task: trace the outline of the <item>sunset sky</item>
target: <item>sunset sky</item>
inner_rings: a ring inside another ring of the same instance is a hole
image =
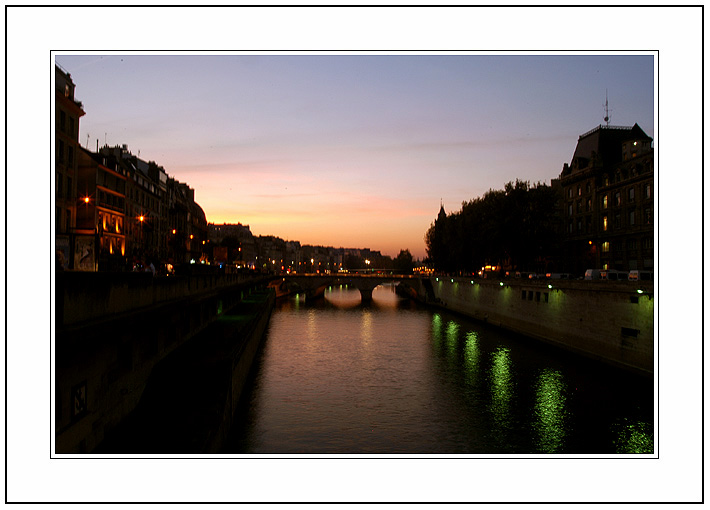
[[[409,249],[415,257],[425,257],[424,235],[443,203],[448,212],[460,209],[461,203],[517,179],[549,183],[571,159],[578,136],[603,122],[607,90],[612,125],[639,125],[654,138],[654,58],[650,55],[303,55],[154,55],[142,54],[56,55],[56,61],[71,74],[86,112],[80,123],[80,143],[94,151],[97,144],[126,145],[132,153],[162,165],[171,176],[191,186],[210,223],[247,223],[254,234],[269,234],[308,244],[368,248],[394,256],[402,249]]]

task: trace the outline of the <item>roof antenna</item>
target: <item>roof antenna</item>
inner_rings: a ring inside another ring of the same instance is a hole
[[[610,119],[608,103],[608,88],[606,91],[606,99],[604,107],[605,107],[605,114],[604,121],[606,122],[606,126],[609,127],[609,123]]]

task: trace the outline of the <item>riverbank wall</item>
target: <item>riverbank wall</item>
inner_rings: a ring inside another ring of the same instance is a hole
[[[455,312],[585,356],[645,375],[652,375],[654,370],[654,291],[652,282],[571,281],[561,280],[478,279],[440,276],[409,280],[400,284],[409,288],[403,291],[421,302]]]
[[[55,280],[55,321],[53,350],[55,431],[54,438],[54,454],[91,453],[135,410],[156,367],[172,353],[216,323],[219,319],[246,304],[250,296],[265,288],[268,281],[248,275],[194,275],[182,277],[155,277],[147,273],[101,273],[59,272]]]
[[[96,453],[117,454],[213,454],[222,452],[232,426],[237,406],[251,369],[264,337],[275,302],[273,288],[252,293],[230,312],[222,316],[213,324],[158,363],[152,372],[140,401],[134,412],[98,447]]]

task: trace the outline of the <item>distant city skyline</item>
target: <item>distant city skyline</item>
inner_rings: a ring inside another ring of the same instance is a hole
[[[127,145],[132,153],[163,166],[168,174],[195,189],[195,198],[211,223],[240,223],[249,225],[254,235],[271,235],[312,245],[373,249],[393,257],[406,248],[417,258],[425,258],[424,237],[442,202],[448,212],[460,209],[462,203],[516,179],[550,183],[570,161],[579,135],[605,122],[604,101],[608,93],[610,125],[638,125],[654,139],[654,55],[461,55],[183,55],[55,54],[56,62],[71,74],[86,112],[80,123],[79,143],[93,151],[97,145]]]

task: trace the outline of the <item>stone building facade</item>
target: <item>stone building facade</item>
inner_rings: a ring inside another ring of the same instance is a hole
[[[652,140],[636,123],[632,128],[601,125],[580,136],[570,164],[565,164],[557,182],[562,192],[563,259],[565,266],[564,270],[574,274],[580,274],[591,268],[623,270],[654,270],[654,152]]]

